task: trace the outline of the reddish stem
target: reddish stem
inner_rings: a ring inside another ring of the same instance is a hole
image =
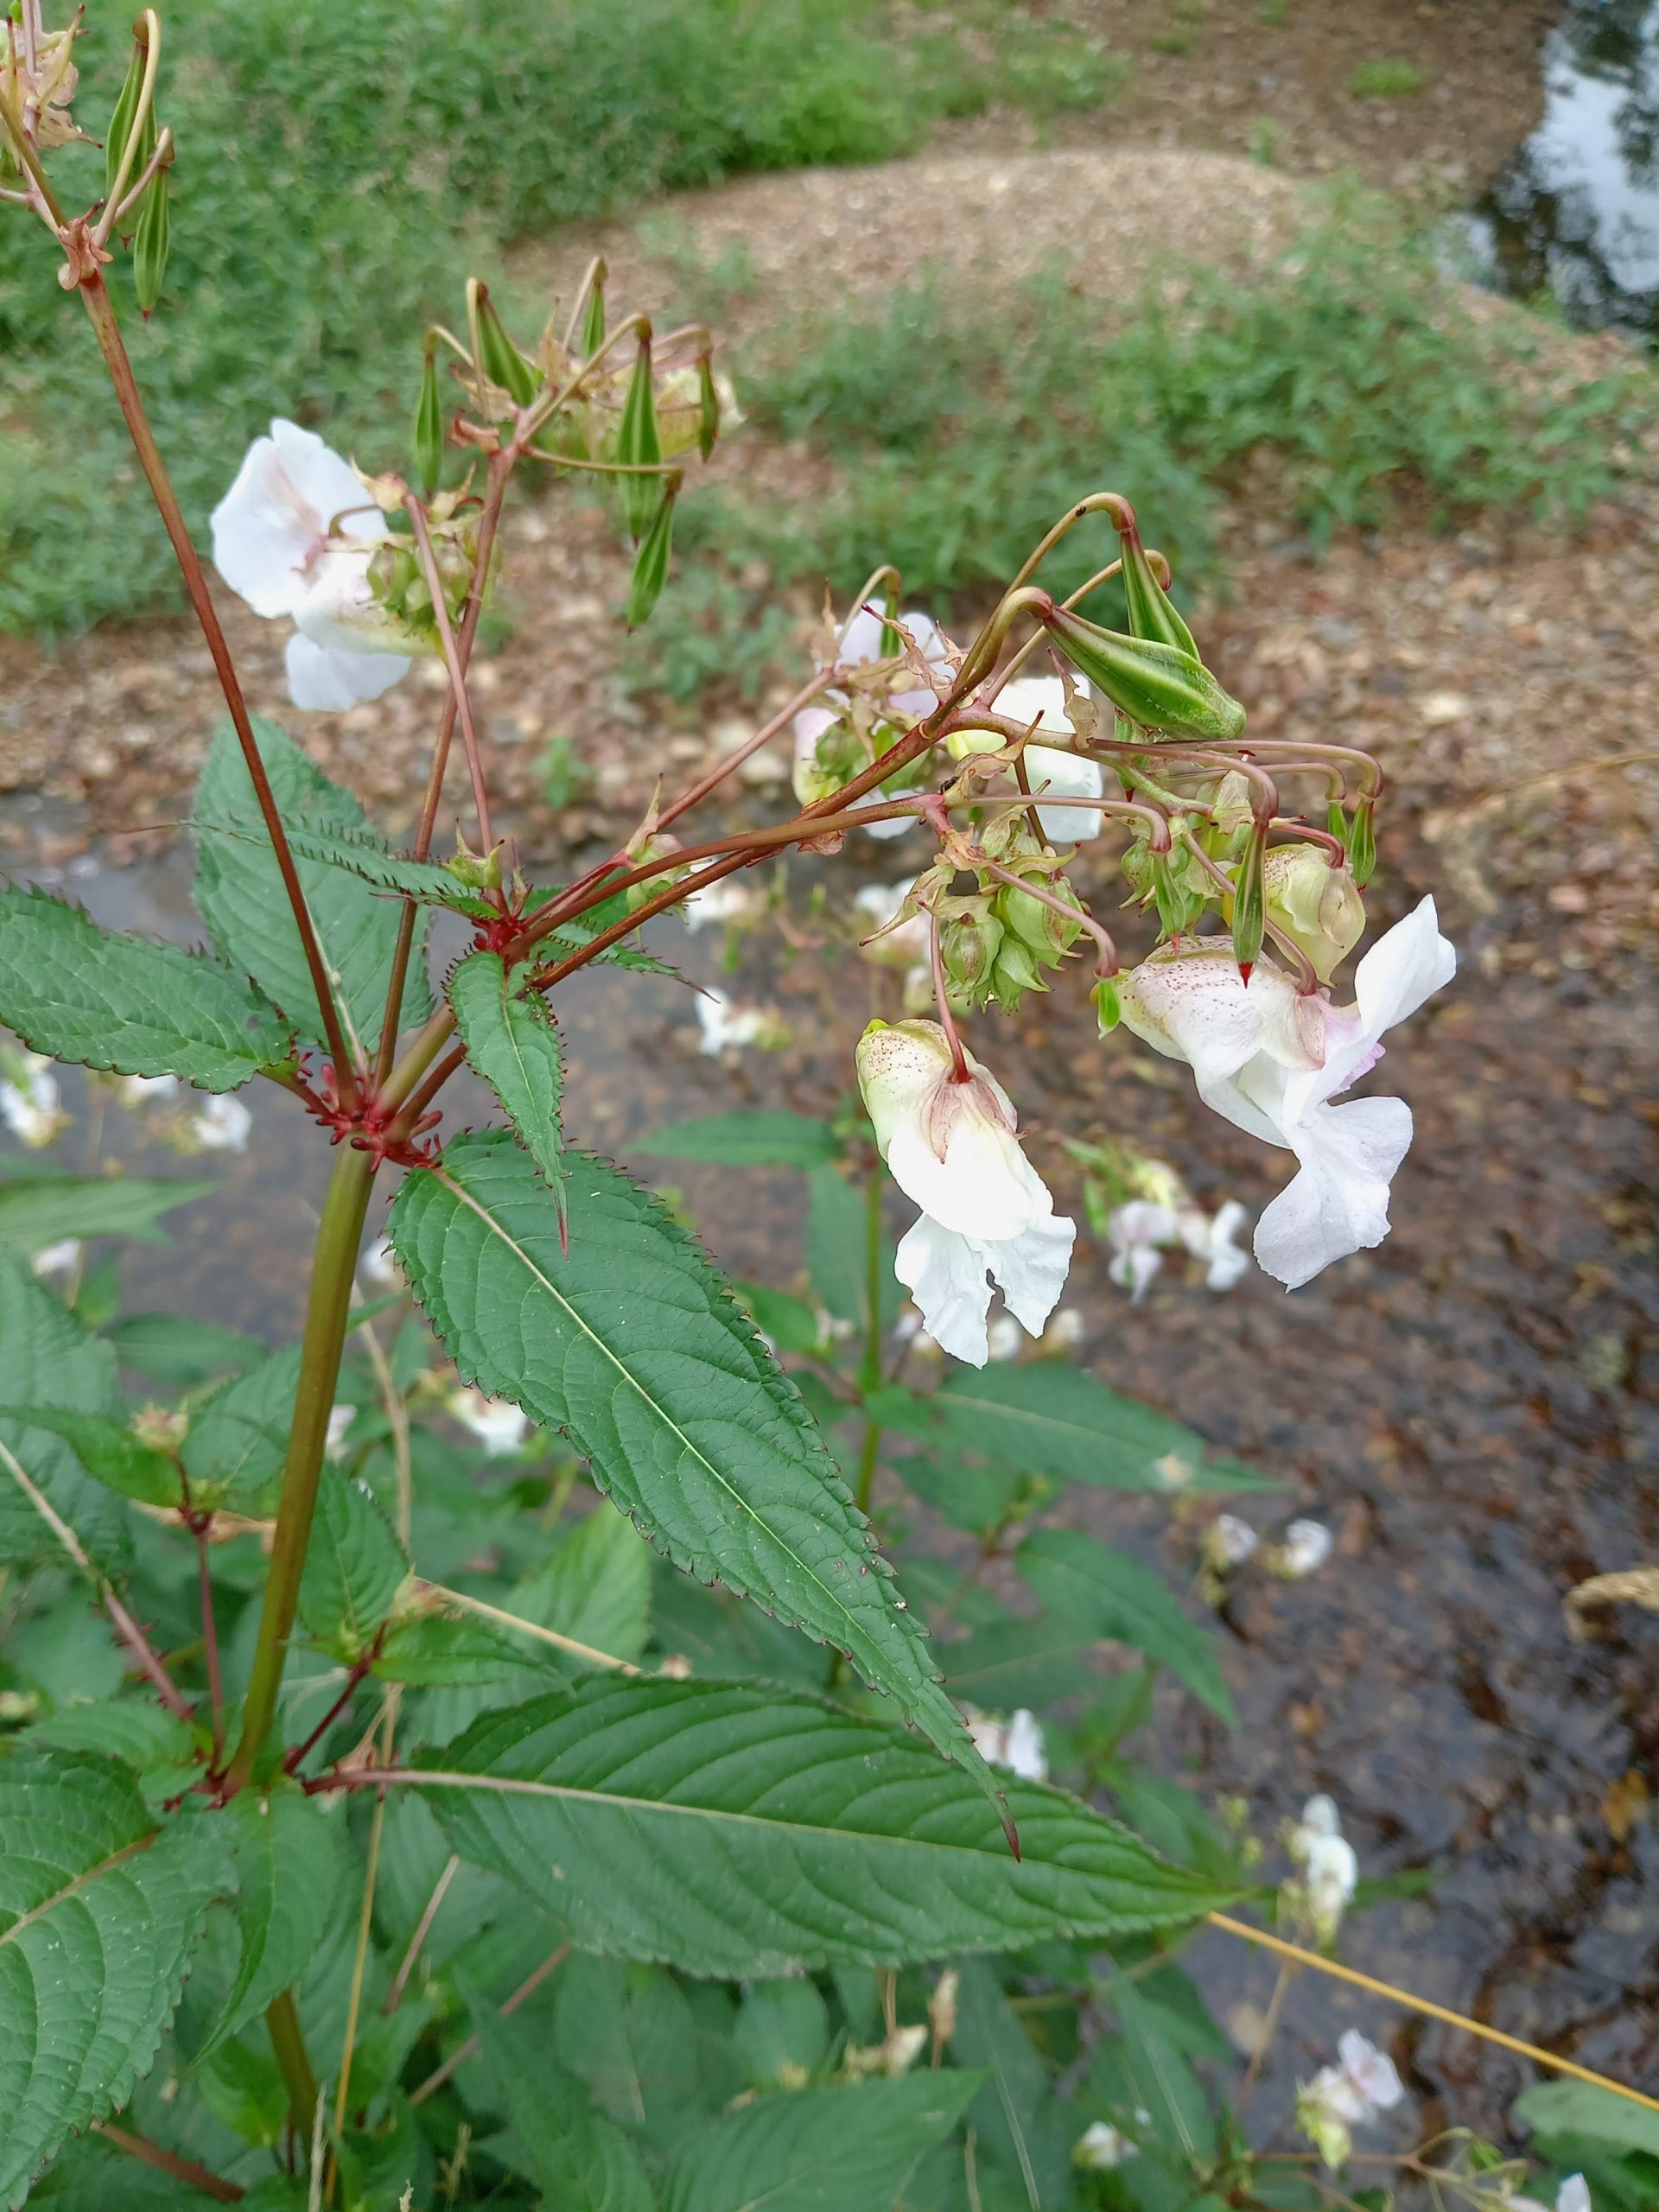
[[[199,1586],[206,1669],[207,1673],[213,1728],[212,1768],[217,1773],[224,1751],[224,1706],[219,1639],[213,1605],[208,1540],[208,1517],[196,1521],[194,1530],[198,1549]]]
[[[947,1041],[952,1061],[951,1081],[966,1084],[972,1078],[950,1005],[942,959],[940,925],[937,912],[930,911],[930,963],[940,1025]]]

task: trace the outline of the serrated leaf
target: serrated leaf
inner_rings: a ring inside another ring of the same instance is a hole
[[[121,1365],[161,1382],[186,1386],[197,1385],[226,1374],[245,1371],[265,1357],[264,1347],[253,1339],[219,1325],[164,1313],[137,1314],[111,1324],[105,1334]]]
[[[389,1224],[404,1271],[462,1375],[490,1395],[510,1397],[542,1426],[564,1431],[605,1491],[683,1568],[705,1582],[718,1579],[838,1649],[937,1745],[982,1777],[959,1716],[939,1688],[918,1623],[902,1608],[866,1522],[836,1472],[809,1415],[702,1252],[657,1202],[611,1166],[570,1154],[569,1252],[562,1251],[554,1205],[526,1156],[505,1136],[468,1135],[445,1149],[444,1178],[420,1170],[405,1179]]]
[[[323,1043],[323,1027],[298,931],[289,911],[275,854],[266,842],[250,778],[233,731],[223,725],[216,733],[197,787],[194,811],[199,823],[194,899],[221,955],[250,975],[308,1042]],[[298,857],[296,866],[340,1006],[348,1044],[369,1051],[377,1044],[399,924],[400,906],[346,868]],[[329,780],[276,725],[256,719],[254,728],[281,816],[300,832],[354,840],[372,835],[355,798]],[[423,976],[423,938],[418,932],[403,1009],[405,1023],[423,1022],[432,1010]]]
[[[351,1664],[366,1652],[388,1618],[408,1571],[406,1554],[378,1503],[364,1486],[326,1465],[321,1471],[315,1516],[298,1593],[298,1613],[312,1638],[329,1654]]]
[[[131,1075],[175,1074],[211,1091],[234,1090],[265,1065],[283,1061],[291,1051],[291,1031],[261,991],[222,962],[162,943],[102,929],[79,907],[44,893],[14,885],[0,887],[0,1019],[33,1049],[61,1061]]]
[[[343,1875],[340,1820],[331,1810],[289,1784],[263,1795],[253,1789],[242,1790],[224,1810],[226,1834],[239,1876],[239,1896],[234,1911],[242,1945],[236,1975],[219,2013],[197,2050],[198,2060],[224,2043],[264,2011],[309,1967],[329,1923]]]
[[[908,2176],[927,2151],[950,2133],[978,2088],[981,2077],[973,2072],[926,2070],[896,2080],[834,2085],[764,2097],[712,2122],[687,2145],[671,2168],[664,2202],[664,2212],[867,2212],[898,2202]]]
[[[505,2094],[509,2117],[547,2204],[563,2212],[652,2212],[654,2199],[639,2154],[615,2121],[594,2109],[586,2087],[549,2060],[544,2033],[525,2023],[480,2005],[474,2015],[485,2059],[493,2067]]]
[[[183,1722],[154,1701],[130,1698],[74,1705],[29,1729],[27,1741],[41,1748],[72,1752],[91,1752],[115,1759],[139,1772],[191,1763],[197,1750],[195,1739]]]
[[[507,1611],[618,1658],[636,1661],[647,1643],[650,1622],[652,1552],[626,1518],[600,1508],[567,1530],[547,1561],[517,1586],[505,1604]]]
[[[525,1637],[511,1636],[484,1621],[466,1617],[429,1614],[401,1624],[390,1634],[371,1671],[378,1678],[420,1687],[486,1687],[521,1679],[528,1670],[543,1674],[550,1685],[564,1682],[563,1672]]]
[[[121,2107],[151,2061],[174,2007],[208,1906],[228,1885],[229,1872],[218,1821],[211,1816],[181,1817],[159,1828],[128,1769],[87,1755],[20,1751],[0,1763],[0,2202],[20,2206],[35,2173],[68,2133]]]
[[[285,822],[290,847],[296,858],[349,872],[382,892],[453,909],[480,918],[495,911],[440,862],[415,860],[391,852],[367,826],[356,830],[326,831]],[[263,822],[255,830],[194,820],[185,826],[204,836],[232,839],[269,851]]]
[[[1213,1637],[1185,1615],[1158,1576],[1141,1564],[1084,1535],[1062,1529],[1037,1529],[1021,1544],[1016,1559],[1020,1572],[1050,1612],[1076,1624],[1090,1636],[1123,1642],[1166,1666],[1221,1719],[1231,1722],[1235,1717],[1231,1695],[1217,1659]]]
[[[194,1414],[181,1454],[194,1501],[204,1507],[234,1501],[240,1510],[252,1510],[281,1473],[290,1430],[300,1362],[300,1347],[293,1346],[269,1357],[211,1398]]]
[[[1271,1480],[1230,1463],[1206,1461],[1206,1446],[1192,1431],[1143,1404],[1109,1389],[1085,1372],[1064,1362],[1044,1360],[1024,1364],[952,1370],[939,1392],[925,1402],[902,1392],[885,1392],[871,1407],[883,1422],[934,1443],[946,1443],[1025,1473],[1133,1490],[1204,1491],[1274,1487]]]
[[[1024,1856],[1012,1857],[994,1809],[970,1778],[898,1728],[847,1714],[822,1700],[770,1686],[610,1676],[478,1719],[455,1743],[421,1760],[435,1777],[421,1792],[460,1855],[510,1878],[566,1921],[579,1946],[674,1964],[691,1974],[747,1977],[839,1962],[893,1967],[958,1952],[1019,1948],[1060,1935],[1100,1939],[1184,1925],[1226,1900],[1225,1890],[1159,1860],[1128,1831],[1059,1791],[1008,1780]]]
[[[177,1205],[211,1193],[217,1186],[208,1180],[119,1176],[41,1176],[0,1185],[0,1246],[32,1252],[62,1239],[118,1235],[151,1243],[167,1241],[155,1225],[161,1216]]]
[[[1033,1618],[1008,1616],[976,1627],[965,1638],[938,1647],[950,1691],[957,1702],[1004,1713],[1020,1706],[1039,1707],[1056,1701],[1089,1680],[1083,1669],[1084,1649],[1094,1640],[1069,1618],[1042,1614]]]
[[[182,1487],[177,1465],[164,1454],[143,1443],[124,1423],[107,1416],[48,1408],[0,1409],[0,1425],[9,1435],[13,1423],[50,1432],[68,1444],[86,1474],[126,1497],[161,1507],[176,1507],[182,1503]]]
[[[645,1155],[739,1166],[785,1166],[806,1169],[830,1165],[840,1157],[841,1146],[830,1123],[785,1110],[754,1109],[705,1116],[674,1124],[634,1143],[632,1149]]]
[[[478,950],[461,961],[450,976],[447,992],[467,1059],[476,1072],[490,1084],[531,1158],[559,1200],[563,1198],[561,1109],[563,1065],[559,1035],[552,1014],[539,994],[518,992],[501,955]]]
[[[18,1469],[78,1539],[95,1568],[113,1576],[131,1565],[131,1543],[126,1513],[115,1494],[89,1477],[77,1455],[63,1440],[23,1418],[0,1416],[0,1563],[15,1567],[72,1564],[65,1546],[16,1478]]]
[[[979,2070],[984,2084],[973,2101],[970,2117],[982,2147],[1019,2182],[1026,2203],[1044,2212],[1058,2212],[1074,2201],[1070,2149],[1077,2130],[1058,2104],[1042,2062],[1018,2017],[1013,2012],[992,1968],[981,1960],[962,1962],[956,2028],[950,2049],[962,2065]]]
[[[14,1406],[49,1407],[115,1414],[121,1409],[115,1383],[115,1355],[109,1345],[95,1338],[29,1268],[8,1254],[0,1253],[0,1402]]]

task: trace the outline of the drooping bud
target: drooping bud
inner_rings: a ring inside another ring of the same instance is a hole
[[[1228,741],[1240,735],[1246,720],[1244,709],[1229,696],[1194,653],[1160,640],[1138,639],[1103,628],[1057,605],[1041,618],[1062,652],[1126,717],[1142,728]]]
[[[648,332],[640,338],[632,374],[618,432],[617,460],[632,472],[621,478],[625,515],[629,535],[638,543],[652,521],[661,498],[661,483],[648,472],[662,461],[663,454],[653,386],[651,342]]]
[[[1129,632],[1134,637],[1171,645],[1197,660],[1199,657],[1196,642],[1154,570],[1141,539],[1138,528],[1133,522],[1120,532],[1122,577],[1127,604]]]
[[[1266,826],[1257,823],[1240,861],[1235,880],[1232,924],[1233,946],[1240,976],[1246,984],[1261,950],[1264,931],[1264,904],[1263,884],[1266,849]]]
[[[1370,880],[1376,866],[1375,817],[1375,798],[1363,794],[1357,805],[1347,842],[1354,882],[1362,891]]]
[[[604,297],[605,264],[602,260],[595,265],[587,302],[582,343],[584,359],[591,359],[603,345],[606,329],[606,313]]]
[[[169,162],[163,161],[140,204],[133,244],[133,271],[136,296],[143,315],[147,320],[158,302],[163,284],[169,249]]]
[[[527,406],[537,389],[537,372],[511,340],[490,299],[486,287],[476,278],[467,280],[468,315],[476,365],[484,378],[506,393],[516,407]]]
[[[1091,1001],[1096,1012],[1100,1033],[1103,1038],[1108,1035],[1118,1026],[1122,1019],[1122,1005],[1116,979],[1103,977],[1097,981],[1091,994]]]
[[[1307,957],[1320,982],[1326,982],[1363,933],[1365,919],[1363,902],[1348,865],[1333,865],[1325,851],[1310,843],[1275,846],[1267,853],[1263,868],[1264,901],[1268,917]]]
[[[435,340],[429,334],[425,344],[423,364],[413,426],[413,448],[417,480],[426,498],[432,499],[440,486],[445,438],[442,402],[435,357]]]
[[[665,582],[669,565],[674,506],[679,480],[675,476],[660,488],[657,510],[639,542],[633,566],[626,624],[630,631],[640,628],[648,619]]]

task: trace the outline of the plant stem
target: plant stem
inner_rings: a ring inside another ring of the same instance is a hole
[[[213,1608],[213,1589],[206,1522],[198,1523],[195,1530],[198,1550],[199,1586],[205,1661],[208,1681],[213,1730],[213,1768],[217,1770],[224,1752],[224,1703],[216,1619]]]
[[[468,2037],[441,2065],[410,2093],[409,2101],[412,2107],[424,2102],[453,2075],[459,2067],[478,2053],[482,2039],[475,2033]],[[560,1965],[569,1953],[570,1944],[563,1942],[528,1976],[502,2003],[499,2009],[504,2018],[519,2008]]]
[[[266,2011],[265,2019],[276,2060],[288,2090],[291,2125],[302,2141],[308,2138],[319,2105],[320,2092],[302,2035],[292,1989],[283,1992]]]
[[[149,423],[112,303],[101,276],[94,269],[78,285],[94,329],[138,459],[174,550],[186,588],[217,673],[281,874],[318,1002],[342,1104],[353,1109],[359,1098],[356,1073],[346,1049],[333,987],[228,646],[202,569]]]
[[[242,2201],[247,2191],[241,2186],[131,2130],[107,2121],[94,2120],[91,2124],[93,2131],[114,2147],[142,2163],[168,2174],[208,2196],[226,2203]]]
[[[228,1793],[245,1785],[273,1721],[309,1537],[344,1341],[349,1326],[353,1274],[375,1167],[374,1156],[347,1146],[337,1157],[317,1234],[294,1414],[241,1737],[226,1777]]]

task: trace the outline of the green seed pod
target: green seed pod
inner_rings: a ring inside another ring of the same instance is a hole
[[[1121,1000],[1115,979],[1103,977],[1096,982],[1091,994],[1091,1001],[1096,1011],[1100,1033],[1103,1038],[1109,1034],[1120,1023],[1122,1017]]]
[[[1355,883],[1361,890],[1366,886],[1375,870],[1376,855],[1374,816],[1376,801],[1371,796],[1362,796],[1355,810],[1348,841],[1350,860]]]
[[[982,1006],[990,988],[995,967],[1005,936],[1001,921],[981,901],[969,899],[960,902],[959,911],[941,915],[940,942],[941,963],[953,1000],[959,996],[972,1008]]]
[[[435,342],[429,335],[425,345],[423,365],[414,421],[412,442],[416,476],[425,497],[430,499],[437,493],[441,481],[445,438],[442,402],[435,358]]]
[[[1027,890],[1004,884],[996,893],[993,907],[1008,933],[1019,940],[1045,966],[1058,965],[1065,950],[1076,940],[1081,924],[1069,922]],[[1064,876],[1041,886],[1063,898],[1069,896]]]
[[[1043,619],[1060,651],[1128,719],[1143,728],[1213,740],[1233,740],[1241,734],[1246,719],[1244,709],[1229,696],[1193,653],[1160,640],[1139,639],[1106,630],[1056,605]]]
[[[595,271],[594,281],[588,297],[582,343],[584,359],[591,360],[603,344],[606,333],[606,313],[604,297],[605,267],[601,262]]]
[[[998,950],[991,980],[991,995],[1004,1011],[1014,1011],[1027,991],[1046,992],[1047,988],[1033,956],[1023,944],[1006,932]]]
[[[1197,660],[1200,656],[1192,635],[1156,575],[1141,539],[1138,529],[1134,524],[1119,534],[1122,567],[1122,576],[1127,603],[1129,632],[1135,638],[1168,644]]]
[[[668,571],[677,482],[672,480],[659,491],[658,510],[639,541],[633,567],[626,624],[630,631],[639,628],[647,620],[664,587]]]
[[[1264,929],[1263,872],[1266,850],[1266,830],[1258,825],[1241,861],[1235,880],[1232,931],[1235,955],[1241,974],[1247,980],[1262,948]]]
[[[720,429],[721,412],[720,397],[709,357],[704,355],[699,364],[699,451],[705,462],[712,454]]]
[[[536,371],[511,340],[492,303],[486,288],[476,279],[467,281],[469,315],[477,366],[486,379],[506,392],[516,407],[526,406],[537,391],[538,378]]]
[[[1344,850],[1348,849],[1350,838],[1349,821],[1345,810],[1340,800],[1333,799],[1327,804],[1327,831],[1343,844]]]
[[[618,432],[616,460],[632,470],[644,470],[659,464],[663,456],[653,386],[651,343],[647,335],[641,339]],[[629,474],[621,478],[625,516],[629,534],[637,543],[647,528],[661,499],[661,485],[656,478],[647,474]]]
[[[113,194],[137,110],[147,60],[147,48],[135,42],[133,54],[105,136],[106,174],[105,195]],[[129,184],[135,179],[147,155],[137,156],[128,172]]]
[[[164,279],[169,248],[169,167],[162,165],[140,204],[133,246],[133,270],[136,295],[143,315],[147,321],[159,300]]]

